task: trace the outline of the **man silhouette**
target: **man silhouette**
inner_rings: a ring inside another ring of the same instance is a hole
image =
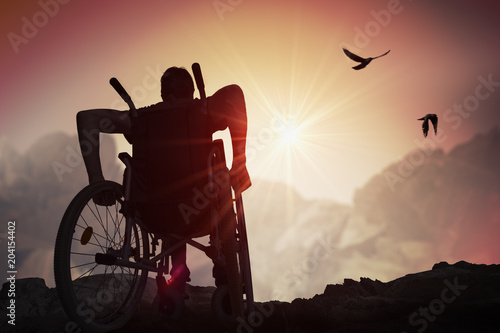
[[[252,185],[246,166],[246,156],[245,151],[247,127],[247,119],[245,102],[243,93],[240,87],[236,85],[229,85],[220,89],[213,95],[207,98],[207,119],[206,126],[211,133],[228,128],[230,133],[233,153],[232,166],[230,170],[231,183],[235,189],[242,192]],[[89,133],[120,133],[128,136],[132,135],[132,124],[133,120],[130,115],[130,111],[122,111],[111,109],[92,109],[83,111],[77,112],[77,128],[81,149],[86,152],[83,156],[90,184],[104,180],[99,155],[99,135],[94,136],[92,140],[88,140]],[[188,71],[184,68],[172,67],[165,71],[161,79],[161,95],[162,101],[148,107],[140,108],[136,111],[140,113],[162,109],[174,108],[193,101],[194,83]],[[190,280],[190,272],[186,264],[186,245],[172,253],[171,285],[183,292],[185,287],[185,283]],[[114,204],[114,198],[109,198],[112,202],[107,202],[106,198],[99,200],[95,197],[94,202],[100,205]],[[214,267],[214,276],[218,269]],[[180,122],[179,127],[184,125]]]

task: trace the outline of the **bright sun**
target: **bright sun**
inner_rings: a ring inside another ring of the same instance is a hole
[[[289,145],[293,145],[297,144],[299,139],[298,130],[292,126],[288,126],[283,130],[282,137],[283,142]]]

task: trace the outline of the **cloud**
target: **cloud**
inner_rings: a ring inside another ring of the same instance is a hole
[[[245,208],[255,294],[258,300],[280,299],[289,300],[299,297],[309,297],[322,292],[327,284],[340,283],[346,278],[358,279],[364,277],[388,281],[408,273],[425,270],[436,262],[464,260],[488,264],[498,262],[500,250],[496,237],[500,223],[500,180],[497,175],[500,165],[500,158],[496,152],[500,142],[500,132],[496,129],[480,135],[446,153],[439,150],[432,151],[425,160],[392,189],[384,175],[388,172],[396,173],[408,156],[386,167],[357,192],[352,207],[327,200],[306,200],[296,190],[284,184],[254,178],[253,185],[243,196]],[[4,140],[0,142],[0,213],[3,220],[16,219],[18,227],[18,253],[20,261],[20,277],[35,276],[43,277],[50,286],[52,279],[52,255],[55,238],[62,214],[72,198],[87,183],[83,164],[64,174],[64,179],[61,183],[50,166],[52,161],[65,161],[68,146],[76,145],[76,137],[54,134],[41,139],[24,154],[19,154]],[[211,284],[211,261],[198,251],[188,249],[188,261],[195,284]],[[106,174],[118,178],[121,168],[116,161],[113,141],[104,139],[102,152]]]
[[[19,277],[28,276],[38,276],[43,277],[48,281],[52,280],[52,276],[40,276],[43,271],[38,271],[34,262],[49,262],[45,260],[33,260],[40,257],[40,253],[52,253],[58,228],[65,210],[72,199],[87,183],[87,178],[83,161],[74,158],[79,151],[77,137],[59,133],[54,133],[41,138],[23,154],[18,153],[5,138],[0,140],[0,215],[2,223],[12,220],[16,220],[16,244],[17,256],[16,261],[19,272]],[[103,161],[103,171],[108,178],[118,180],[121,168],[117,162],[117,155],[113,140],[103,135],[101,153]],[[65,172],[58,175],[54,166],[58,163],[66,167]],[[75,156],[69,159],[69,152],[74,152]],[[51,269],[47,271],[51,275]]]
[[[327,283],[340,283],[347,277],[356,279],[367,277],[388,281],[408,273],[425,270],[436,262],[465,260],[478,263],[490,264],[500,261],[500,247],[496,237],[500,223],[500,180],[497,175],[500,165],[500,156],[496,153],[500,142],[498,128],[484,134],[479,134],[468,142],[456,147],[447,154],[439,150],[434,151],[401,182],[392,190],[384,176],[388,172],[397,173],[400,166],[413,152],[409,153],[403,160],[390,165],[372,179],[356,193],[354,206],[350,207],[327,201],[305,201],[291,188],[276,184],[255,181],[255,188],[250,190],[245,199],[256,294],[262,299],[291,300],[298,297],[309,297],[322,291]],[[294,214],[286,214],[290,208]]]

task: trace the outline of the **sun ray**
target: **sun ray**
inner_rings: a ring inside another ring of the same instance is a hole
[[[313,185],[307,185],[306,177],[311,177],[312,182],[333,184],[340,179],[338,175],[349,170],[346,160],[355,161],[363,153],[372,152],[374,142],[367,137],[375,131],[367,126],[378,124],[375,112],[368,112],[365,106],[367,98],[373,99],[386,77],[369,80],[368,84],[361,84],[346,64],[340,45],[332,42],[320,43],[307,35],[307,29],[300,13],[296,13],[297,17],[290,25],[285,36],[280,32],[270,32],[270,37],[281,37],[280,44],[271,45],[272,53],[246,49],[245,41],[231,38],[232,34],[221,33],[217,37],[217,44],[224,46],[225,54],[214,53],[213,57],[221,64],[222,72],[221,77],[229,75],[243,88],[248,110],[248,125],[247,160],[249,171],[253,178],[274,179],[302,189],[309,186],[309,194],[314,192]],[[311,54],[310,49],[319,45],[322,51]],[[293,209],[293,202],[287,201],[287,208]],[[249,59],[249,51],[254,57]],[[208,45],[215,41],[207,40]],[[348,177],[352,177],[352,173],[348,172]]]

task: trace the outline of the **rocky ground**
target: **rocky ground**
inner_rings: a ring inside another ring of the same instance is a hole
[[[190,286],[187,291],[190,297],[186,302],[186,308],[180,319],[174,320],[162,317],[152,306],[155,293],[154,281],[148,285],[138,312],[120,332],[329,332],[489,332],[497,332],[500,325],[500,265],[476,265],[461,261],[453,265],[443,262],[435,265],[431,270],[407,275],[386,283],[366,278],[356,281],[346,278],[343,284],[327,285],[323,293],[308,299],[296,299],[291,302],[271,301],[257,304],[253,321],[240,319],[233,327],[222,326],[212,315],[210,301],[215,288]],[[0,328],[2,332],[78,332],[65,326],[69,321],[60,305],[55,288],[47,288],[43,279],[31,278],[16,280],[16,331],[8,324],[7,307],[9,303],[8,291],[9,285],[5,283],[0,294],[1,318]]]

